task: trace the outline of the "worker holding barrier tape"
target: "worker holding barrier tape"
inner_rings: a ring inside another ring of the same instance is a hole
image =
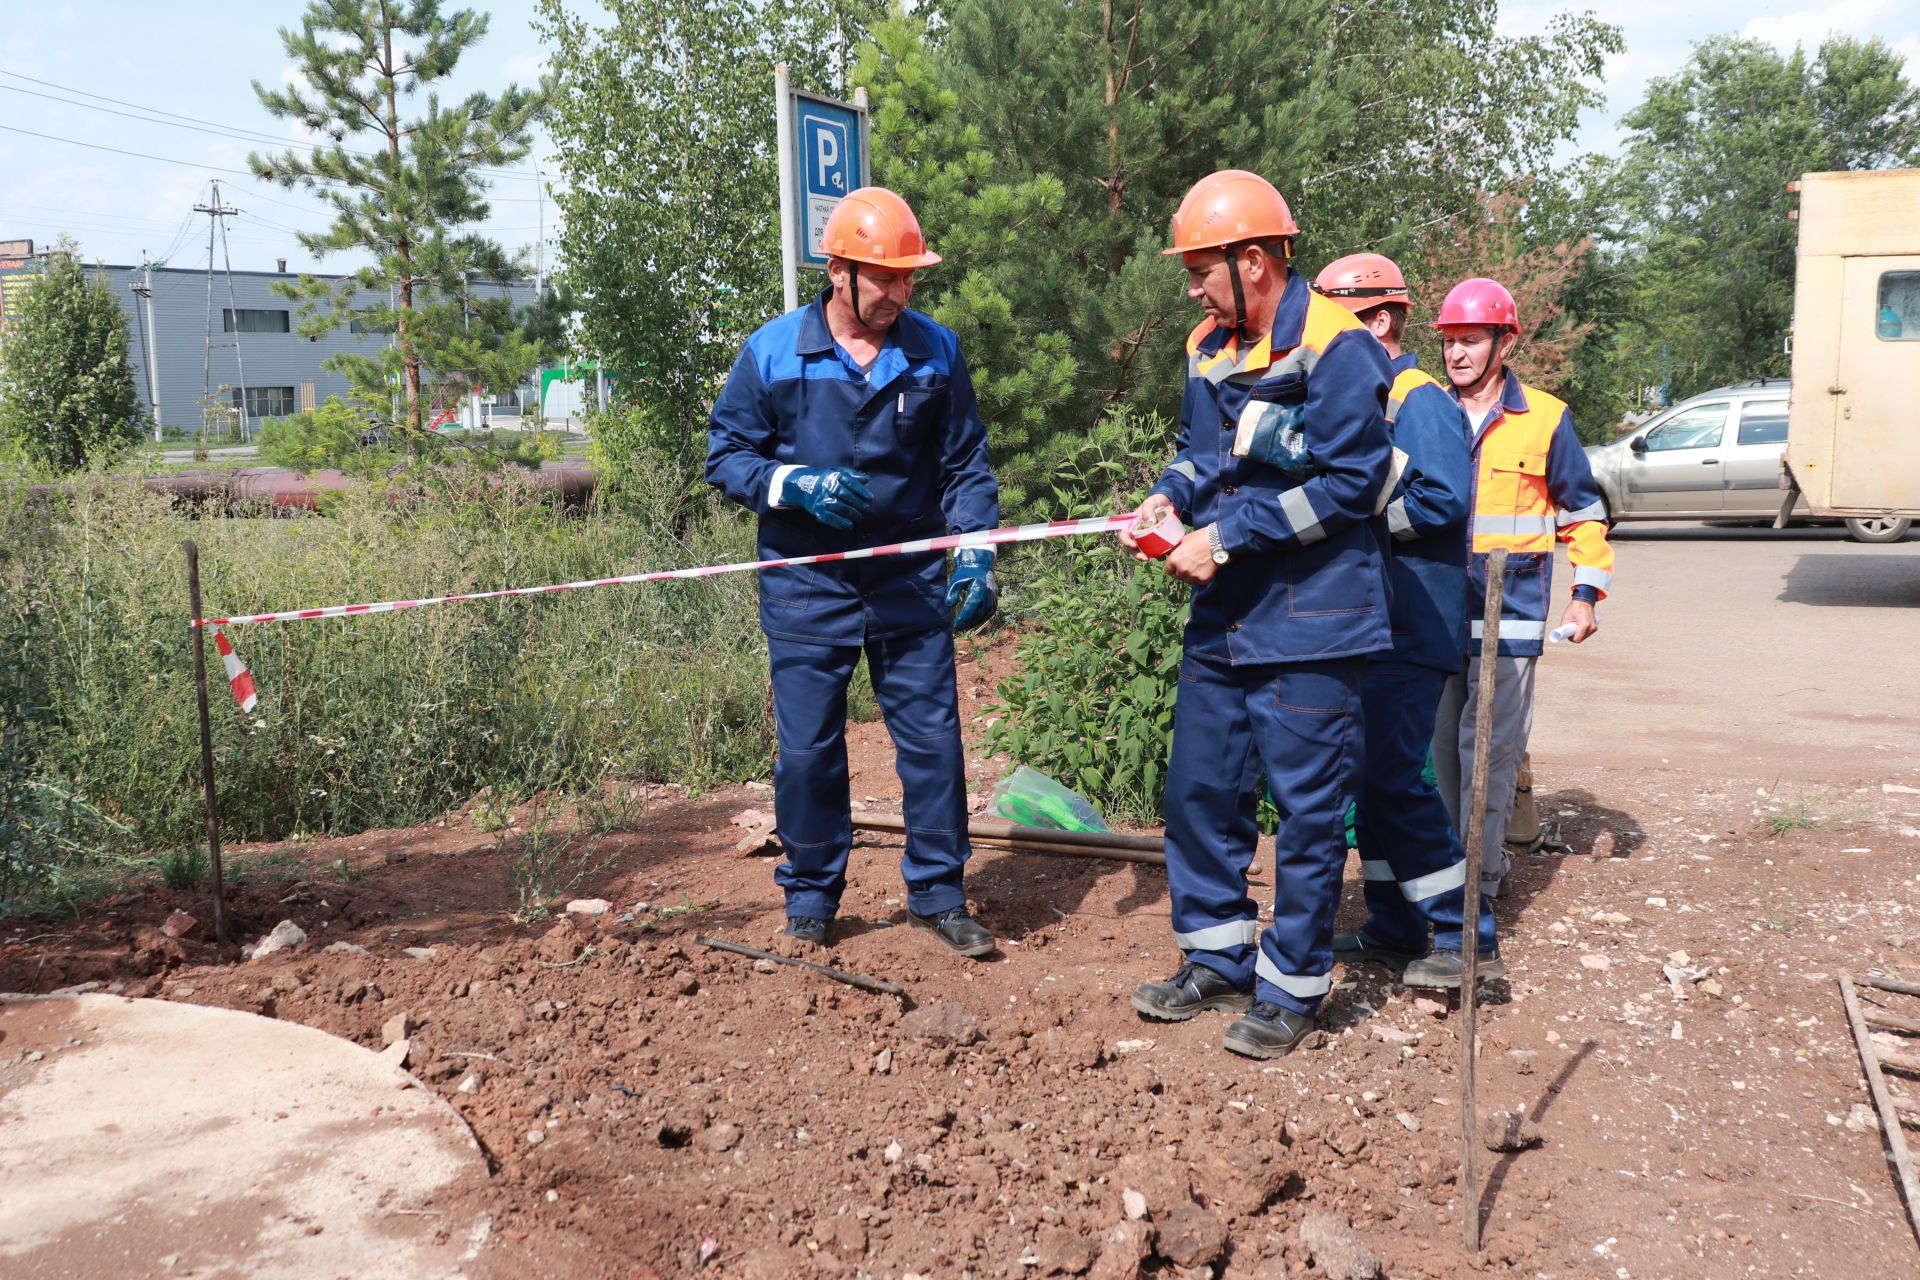
[[[993,530],[998,520],[998,491],[966,362],[953,332],[908,307],[917,270],[936,264],[910,206],[893,192],[872,186],[849,193],[827,219],[820,252],[828,258],[828,287],[806,306],[768,322],[749,338],[711,412],[706,479],[759,516],[759,555],[768,559],[851,551],[878,542]],[[951,630],[986,622],[998,603],[993,547],[958,549],[950,576],[940,553],[902,554],[762,570],[760,621],[768,640],[779,753],[775,771],[776,828],[786,856],[775,877],[786,893],[787,934],[824,947],[844,890],[852,833],[845,729],[847,686],[862,652],[896,752],[907,832],[902,864],[909,918],[962,956],[989,954],[996,941],[967,911],[962,869],[969,856],[964,766]]]
[[[1144,558],[1177,530],[1168,513],[1190,527],[1166,553],[1167,571],[1195,586],[1186,634],[1166,791],[1166,848],[1175,940],[1185,955],[1170,979],[1140,985],[1132,1004],[1146,1018],[1183,1021],[1209,1009],[1241,1012],[1223,1039],[1232,1052],[1265,1059],[1292,1051],[1313,1031],[1315,1012],[1331,986],[1333,925],[1346,849],[1344,815],[1358,793],[1363,749],[1361,682],[1367,655],[1391,648],[1380,513],[1393,488],[1393,453],[1384,414],[1391,377],[1385,352],[1350,311],[1312,291],[1290,264],[1297,227],[1281,194],[1256,174],[1230,169],[1200,180],[1174,213],[1172,254],[1182,254],[1190,296],[1207,315],[1188,339],[1188,369],[1176,454],[1120,541]],[[1264,770],[1279,815],[1273,924],[1262,931],[1246,877],[1257,846],[1256,785]]]

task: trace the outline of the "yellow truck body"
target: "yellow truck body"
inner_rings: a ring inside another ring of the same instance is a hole
[[[1805,174],[1800,180],[1788,446],[1784,462],[1814,517],[1920,516],[1920,169]]]

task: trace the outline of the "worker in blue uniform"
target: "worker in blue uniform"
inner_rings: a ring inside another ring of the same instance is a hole
[[[1185,957],[1171,979],[1141,985],[1132,1005],[1149,1019],[1183,1020],[1208,1009],[1244,1011],[1224,1035],[1227,1050],[1263,1059],[1290,1052],[1308,1036],[1331,982],[1333,925],[1346,849],[1344,815],[1357,794],[1364,748],[1360,684],[1367,656],[1391,647],[1381,540],[1392,458],[1384,412],[1390,377],[1385,353],[1348,310],[1313,292],[1289,264],[1297,228],[1281,194],[1256,174],[1230,169],[1208,176],[1190,190],[1173,219],[1173,247],[1188,271],[1188,293],[1207,315],[1188,340],[1188,371],[1176,454],[1140,508],[1147,523],[1173,509],[1192,531],[1167,556],[1168,571],[1193,584],[1166,785],[1167,860],[1174,936]],[[1257,785],[1263,769],[1279,816],[1273,922],[1262,931],[1246,878],[1257,844]]]
[[[706,479],[759,516],[759,557],[769,559],[821,554],[997,527],[999,490],[987,462],[987,437],[965,361],[953,332],[908,307],[917,270],[937,263],[908,204],[892,191],[872,186],[849,193],[832,212],[822,234],[829,286],[809,304],[767,323],[749,338],[711,412]],[[970,851],[952,630],[986,622],[998,605],[992,548],[959,550],[950,575],[939,553],[871,558],[761,571],[760,623],[768,641],[779,753],[775,769],[776,827],[786,856],[775,877],[786,894],[787,935],[825,947],[844,889],[852,838],[846,737],[846,688],[862,652],[894,746],[903,791],[908,919],[960,954],[979,957],[994,950],[994,936],[968,914],[962,871]]]
[[[1447,678],[1457,672],[1468,633],[1467,531],[1473,480],[1467,419],[1459,404],[1401,345],[1412,302],[1403,273],[1389,257],[1368,251],[1340,258],[1324,267],[1314,289],[1353,312],[1383,346],[1394,376],[1386,412],[1394,447],[1408,456],[1402,479],[1386,511],[1392,543],[1389,570],[1392,652],[1370,661],[1363,686],[1367,752],[1356,823],[1369,919],[1360,929],[1334,938],[1334,958],[1345,962],[1376,961],[1402,973],[1411,965],[1460,965],[1465,900],[1465,855],[1443,799],[1424,768]],[[1492,905],[1476,893],[1480,953],[1498,967]]]

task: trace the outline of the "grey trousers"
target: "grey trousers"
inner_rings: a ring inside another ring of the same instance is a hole
[[[1510,858],[1504,846],[1507,821],[1531,728],[1536,657],[1501,657],[1497,659],[1491,743],[1482,842],[1482,883],[1503,879],[1510,869]],[[1464,841],[1474,762],[1475,719],[1479,696],[1480,658],[1474,657],[1461,673],[1448,677],[1440,702],[1433,744],[1433,760],[1438,789],[1456,829]]]

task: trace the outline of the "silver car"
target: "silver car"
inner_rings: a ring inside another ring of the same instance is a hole
[[[1773,519],[1783,498],[1781,457],[1787,442],[1789,381],[1782,379],[1762,379],[1723,387],[1688,398],[1609,443],[1587,447],[1586,452],[1611,520]],[[1849,534],[1862,541],[1896,541],[1907,533],[1907,520],[1848,520]],[[1805,498],[1796,504],[1795,518],[1806,515]]]

